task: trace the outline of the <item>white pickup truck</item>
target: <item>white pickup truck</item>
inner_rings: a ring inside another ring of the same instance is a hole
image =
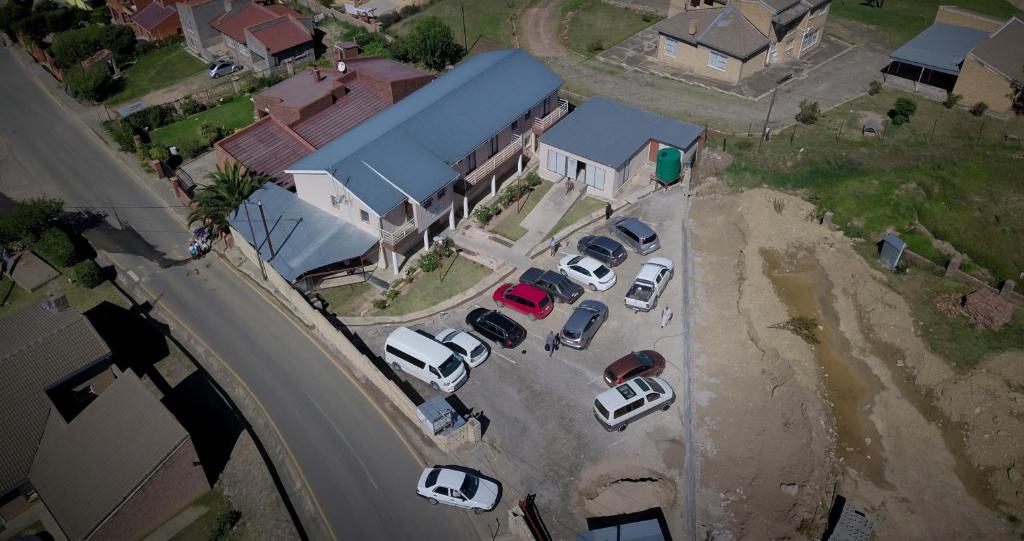
[[[659,298],[673,274],[674,265],[670,259],[658,257],[654,257],[644,263],[625,297],[625,306],[632,308],[635,312],[642,311],[649,311],[655,307]]]

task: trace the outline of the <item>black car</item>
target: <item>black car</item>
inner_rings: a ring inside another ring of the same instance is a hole
[[[525,339],[527,332],[523,327],[507,316],[498,311],[484,308],[476,308],[466,316],[466,323],[471,326],[474,331],[506,348],[516,347]]]
[[[623,245],[615,240],[605,236],[599,236],[587,235],[580,239],[577,245],[578,250],[581,254],[589,256],[602,262],[610,267],[615,267],[627,259],[627,253]]]
[[[519,279],[519,283],[529,284],[537,287],[548,293],[557,301],[570,304],[576,301],[583,294],[584,288],[558,273],[553,271],[546,271],[533,267],[531,267],[524,272]]]

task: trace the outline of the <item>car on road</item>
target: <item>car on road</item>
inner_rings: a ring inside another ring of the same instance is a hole
[[[485,308],[476,308],[468,314],[465,321],[474,331],[506,348],[516,347],[525,339],[527,332],[522,326],[507,316],[498,311]]]
[[[673,390],[665,380],[659,377],[636,377],[603,392],[595,399],[593,411],[596,419],[608,431],[624,431],[629,423],[633,422],[657,410],[668,411],[675,397]]]
[[[570,255],[562,258],[559,263],[559,271],[562,275],[582,284],[594,291],[603,291],[613,287],[616,282],[615,272],[596,259],[586,256]]]
[[[210,78],[217,78],[234,73],[243,69],[243,66],[235,62],[224,60],[218,60],[208,65],[208,74]]]
[[[629,353],[609,365],[604,372],[604,380],[609,387],[619,385],[628,380],[637,377],[659,376],[663,372],[666,365],[665,358],[658,352],[651,350],[643,350]]]
[[[637,218],[627,217],[616,220],[610,227],[612,231],[628,246],[640,255],[646,255],[652,253],[660,248],[660,244],[657,234],[648,226]]]
[[[418,495],[428,500],[429,504],[436,505],[440,503],[472,510],[478,514],[493,510],[497,503],[500,492],[499,486],[493,481],[473,473],[446,467],[435,466],[423,470],[419,478],[416,491]]]
[[[448,347],[458,357],[470,367],[475,368],[484,362],[489,357],[489,351],[488,347],[475,337],[467,332],[451,328],[445,328],[436,334],[436,340]]]
[[[614,267],[626,260],[628,254],[622,244],[617,241],[606,236],[602,236],[586,235],[579,240],[577,244],[578,251],[583,255],[589,256],[602,262],[610,267]]]
[[[557,272],[551,271],[547,271],[534,267],[529,267],[520,277],[519,282],[532,285],[546,291],[554,300],[565,303],[570,304],[576,301],[584,292],[583,288]]]
[[[624,299],[625,305],[635,311],[649,311],[655,307],[660,297],[672,276],[674,271],[674,265],[670,259],[658,257],[653,257],[643,264],[630,288],[627,292]]]
[[[583,301],[577,306],[564,325],[559,333],[559,339],[562,344],[572,348],[581,350],[586,348],[608,316],[608,306],[598,301],[589,299]]]
[[[505,306],[526,315],[532,320],[545,318],[550,314],[553,308],[553,302],[548,294],[538,287],[527,284],[517,284],[505,283],[498,287],[493,294],[492,298],[496,304]]]

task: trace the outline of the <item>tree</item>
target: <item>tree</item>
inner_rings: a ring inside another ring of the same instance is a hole
[[[438,71],[443,70],[447,65],[456,63],[462,56],[464,52],[462,46],[457,43],[450,28],[438,17],[432,16],[421,20],[405,39],[405,45],[410,56],[430,69]]]
[[[820,109],[817,101],[802,100],[799,104],[799,112],[795,115],[795,119],[800,123],[808,125],[816,123],[820,115]]]
[[[85,68],[80,65],[74,65],[65,71],[65,81],[76,96],[97,102],[101,101],[108,95],[112,81],[107,65],[101,62]]]
[[[899,97],[895,102],[893,108],[887,113],[890,117],[895,125],[901,125],[909,122],[912,115],[916,112],[917,106],[915,101],[911,99],[903,97]]]
[[[224,168],[219,166],[215,172],[208,175],[211,185],[200,186],[195,193],[194,201],[195,206],[189,217],[189,223],[210,224],[216,231],[226,231],[228,227],[227,218],[228,214],[238,207],[245,199],[266,182],[274,180],[268,175],[251,171],[242,172],[241,167],[238,163],[234,163]]]
[[[136,41],[133,31],[128,26],[112,25],[91,25],[81,28],[67,31],[57,35],[51,48],[51,52],[59,65],[66,68],[76,64],[103,48],[110,50],[118,61],[130,60]]]
[[[0,244],[6,247],[12,244],[16,244],[25,247],[38,239],[42,232],[51,226],[63,212],[63,200],[39,198],[18,202],[11,213],[0,217]]]

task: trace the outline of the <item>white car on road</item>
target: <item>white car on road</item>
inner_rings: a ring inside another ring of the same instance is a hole
[[[563,275],[588,287],[593,291],[604,291],[614,286],[616,282],[615,272],[596,259],[587,256],[569,255],[561,259],[559,263],[559,272]]]
[[[495,482],[471,473],[446,467],[437,466],[424,469],[419,479],[417,487],[417,495],[427,499],[432,506],[441,503],[472,510],[477,514],[493,510],[497,502],[500,490]]]
[[[436,334],[436,340],[448,347],[458,357],[470,367],[475,368],[484,362],[489,357],[489,349],[480,341],[469,333],[451,328],[446,328]]]

